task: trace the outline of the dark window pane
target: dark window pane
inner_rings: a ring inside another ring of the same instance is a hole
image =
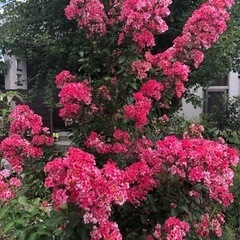
[[[214,81],[211,85],[212,86],[228,86],[228,76],[226,76],[222,78]]]
[[[0,74],[0,90],[6,89],[5,88],[5,79],[4,75]]]
[[[212,112],[211,111],[215,108],[221,108],[219,109],[223,108],[221,99],[223,99],[223,96],[227,94],[227,91],[207,91],[206,93],[207,97],[206,106],[206,113]]]

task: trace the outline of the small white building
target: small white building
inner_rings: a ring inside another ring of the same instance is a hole
[[[22,57],[12,56],[11,57],[6,55],[4,55],[4,61],[8,61],[10,65],[10,69],[9,70],[5,76],[5,90],[17,90],[22,89],[26,90],[27,88],[27,68],[26,59]]]
[[[10,69],[9,70],[5,76],[5,90],[12,90],[27,89],[27,68],[26,59],[22,57],[12,56],[11,57],[6,55],[4,55],[4,61],[9,61],[10,65]]]

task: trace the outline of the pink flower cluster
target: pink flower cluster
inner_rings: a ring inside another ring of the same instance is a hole
[[[164,52],[153,55],[146,51],[145,58],[132,63],[132,68],[140,79],[148,78],[148,70],[154,70],[156,74],[162,73],[167,77],[162,81],[162,96],[161,100],[163,101],[165,96],[174,95],[181,98],[186,89],[185,85],[189,78],[190,68],[187,64],[197,67],[200,65],[204,58],[203,50],[209,47],[218,40],[219,36],[226,30],[226,22],[229,18],[228,9],[233,5],[233,0],[211,0],[201,5],[199,9],[195,10],[183,28],[182,35],[176,38],[173,42],[173,46]],[[142,49],[151,47],[155,45],[154,34],[160,34],[167,30],[167,26],[163,18],[170,14],[169,7],[171,0],[138,0],[110,1],[106,6],[99,0],[72,0],[65,10],[66,16],[70,19],[77,19],[80,27],[86,29],[91,36],[95,33],[103,34],[107,32],[107,28],[115,24],[120,26],[118,43],[120,43],[124,40],[125,36],[131,36],[133,40]],[[137,127],[142,128],[147,122],[147,116],[151,109],[150,99],[145,98],[137,101],[133,95],[137,106],[132,105],[124,107],[125,118],[135,120]],[[63,118],[71,118],[71,115],[76,116],[80,109],[77,103],[71,103],[62,109],[61,114]],[[68,72],[64,72],[68,77],[68,82],[75,78]],[[143,116],[141,120],[137,115],[138,109],[140,107],[140,112],[139,116]],[[144,112],[141,107],[147,107]],[[69,108],[69,115],[67,110]]]
[[[137,206],[147,198],[149,191],[164,183],[161,179],[160,175],[166,174],[166,179],[173,174],[192,187],[187,192],[191,198],[209,198],[218,202],[223,206],[227,206],[233,201],[233,197],[228,188],[233,184],[233,172],[231,168],[239,162],[237,151],[221,144],[203,139],[201,133],[203,129],[201,125],[190,125],[191,134],[186,135],[182,141],[171,135],[155,143],[145,137],[135,138],[127,131],[116,129],[109,141],[105,141],[105,136],[92,131],[85,141],[85,147],[109,160],[101,168],[97,168],[94,156],[82,150],[71,147],[65,157],[57,158],[46,164],[44,171],[48,174],[45,183],[46,188],[53,188],[52,200],[57,210],[64,204],[72,202],[84,210],[83,219],[86,224],[92,223],[91,239],[123,239],[116,223],[111,220],[111,206],[116,205],[122,205],[127,201]],[[144,56],[141,60],[132,63],[131,67],[138,79],[142,80],[142,85],[137,92],[133,94],[133,103],[123,107],[125,119],[134,120],[136,128],[141,129],[148,123],[148,116],[154,102],[166,103],[169,96],[182,97],[189,77],[191,66],[199,67],[204,58],[204,50],[212,45],[226,29],[226,22],[229,17],[227,10],[232,4],[233,0],[210,0],[194,12],[185,25],[181,35],[174,40],[172,47],[161,53],[154,55],[148,51],[144,54],[144,49],[149,49],[155,45],[154,34],[158,34],[167,30],[167,26],[163,18],[169,15],[170,0],[115,0],[107,2],[98,0],[71,0],[69,5],[65,10],[66,16],[70,19],[77,19],[80,28],[86,29],[90,37],[96,34],[105,34],[114,23],[119,28],[118,45],[130,37],[137,44]],[[96,105],[92,104],[92,90],[86,81],[76,83],[76,78],[67,71],[63,71],[56,78],[57,87],[62,88],[59,96],[62,107],[60,114],[63,119],[69,119],[80,118],[80,112],[89,116],[92,112],[100,111],[104,108],[104,104]],[[162,226],[158,224],[152,236],[156,239],[182,240],[189,230],[189,224],[174,217],[169,217]],[[221,236],[221,225],[225,222],[221,214],[211,220],[206,213],[199,223],[195,223],[195,228],[198,235],[203,237],[208,235],[204,229],[212,230],[217,236]],[[102,97],[106,100],[113,100],[107,87],[103,84],[96,92],[96,98]],[[126,162],[127,168],[121,170],[114,162],[115,157]],[[42,136],[35,136],[32,140],[35,145],[41,146],[45,141]],[[198,191],[193,187],[197,185],[204,185],[204,190]],[[112,85],[117,86],[117,77],[113,77]],[[159,121],[167,122],[169,117],[163,116]],[[118,50],[113,53],[115,60],[120,54]],[[167,77],[161,80],[157,77],[163,74]],[[104,4],[108,4],[109,12],[106,12]],[[91,109],[90,113],[86,109],[86,105]]]
[[[154,239],[158,240],[162,239],[171,240],[183,240],[186,235],[190,230],[190,227],[188,223],[184,221],[182,221],[175,217],[169,217],[165,222],[163,226],[162,226],[159,224],[157,224],[154,230],[153,235],[153,239],[149,234],[146,239],[148,240],[152,240]]]
[[[232,5],[233,1],[232,0],[228,1],[223,0],[213,1],[210,0],[209,3],[202,4],[200,8],[193,13],[192,17],[190,17],[184,27],[183,31],[183,35],[190,34],[193,38],[194,35],[194,40],[192,37],[191,43],[194,47],[195,46],[199,48],[205,47],[203,48],[209,48],[212,44],[218,40],[220,34],[221,34],[225,31],[227,27],[226,22],[229,18],[229,13],[225,10]],[[189,46],[190,42],[183,42],[184,46]]]
[[[25,159],[30,158],[38,158],[42,155],[42,151],[38,148],[33,146],[30,142],[25,139],[23,139],[20,135],[14,134],[9,137],[3,140],[0,145],[1,154],[11,165],[13,170],[19,173],[22,171],[22,166],[24,163]]]
[[[76,81],[76,77],[72,75],[67,71],[61,71],[56,78],[57,87],[58,86],[62,88],[58,96],[60,97],[60,103],[62,107],[59,114],[64,120],[75,118],[78,116],[80,111],[84,105],[90,105],[92,98],[91,89],[87,80],[85,80],[81,82],[74,82],[72,81]]]
[[[175,217],[171,217],[166,220],[164,225],[164,229],[166,232],[166,240],[180,240],[184,239],[184,238],[189,230],[190,230],[189,224],[187,222],[183,221],[181,221]]]
[[[133,95],[135,102],[134,104],[125,106],[124,109],[124,118],[127,119],[131,119],[135,120],[135,126],[140,129],[146,124],[148,120],[147,117],[151,109],[152,105],[152,100],[150,99],[156,100],[160,100],[161,98],[161,91],[163,91],[163,85],[155,80],[156,79],[149,79],[148,81],[143,84],[139,92],[138,92]]]
[[[152,106],[152,102],[150,98],[144,96],[143,93],[139,92],[138,92],[136,93],[135,93],[133,97],[134,97],[135,103],[131,105],[128,105],[124,107],[124,118],[127,119],[135,120],[135,126],[140,129],[146,124],[148,120],[147,117],[150,111]]]
[[[185,139],[189,138],[187,139],[195,137],[196,138],[203,138],[202,134],[204,131],[204,127],[200,124],[196,124],[192,123],[189,127],[189,132],[185,132],[183,135],[184,140]]]
[[[190,72],[190,67],[186,63],[193,65],[197,68],[202,62],[204,58],[203,50],[208,48],[217,41],[220,35],[225,31],[227,27],[226,23],[229,18],[229,15],[227,9],[231,7],[234,1],[232,0],[210,0],[210,1],[201,5],[199,9],[195,10],[183,28],[182,35],[176,38],[173,42],[173,46],[161,53],[153,55],[149,52],[145,52],[145,59],[138,61],[132,63],[132,68],[140,79],[148,77],[147,71],[154,69],[156,72],[161,71],[166,77],[163,82],[164,89],[163,91],[163,95],[174,95],[180,98],[186,90],[185,86]]]
[[[230,167],[235,166],[239,161],[237,151],[224,145],[200,138],[201,139],[187,139],[179,140],[175,137],[171,136],[157,142],[156,149],[153,142],[146,138],[132,139],[127,131],[116,129],[113,135],[112,143],[105,143],[105,137],[92,131],[85,143],[86,147],[92,150],[96,150],[100,154],[110,154],[114,159],[115,154],[120,154],[126,161],[130,158],[137,160],[122,171],[117,167],[113,160],[109,159],[107,163],[103,165],[102,169],[97,168],[93,155],[76,148],[71,148],[65,157],[61,158],[57,158],[50,162],[45,166],[45,170],[48,174],[44,185],[49,188],[53,188],[53,200],[55,207],[59,208],[63,203],[73,202],[85,210],[84,219],[85,223],[93,223],[94,227],[91,235],[93,239],[107,239],[108,236],[118,239],[122,239],[116,223],[111,222],[109,218],[111,214],[111,207],[114,203],[120,205],[127,201],[135,205],[139,205],[141,201],[145,201],[149,191],[158,186],[161,182],[157,176],[164,174],[163,165],[168,169],[169,173],[177,175],[184,180],[192,184],[193,188],[197,184],[201,183],[208,189],[209,197],[217,201],[224,206],[228,206],[232,201],[232,195],[229,191],[233,178],[233,172]],[[189,230],[189,225],[173,217],[168,219],[164,225],[163,232],[158,231],[168,239],[183,239],[186,234]],[[192,197],[199,197],[199,193],[193,190],[188,194]],[[216,229],[218,229],[217,222],[214,222]]]
[[[114,133],[114,139],[112,140],[113,144],[104,142],[104,137],[94,132],[91,133],[85,142],[85,146],[90,149],[94,149],[100,154],[121,154],[121,156],[126,162],[131,157],[139,160],[125,169],[125,179],[131,186],[128,190],[128,201],[136,205],[139,205],[141,201],[145,200],[148,193],[151,189],[157,185],[158,181],[154,180],[154,175],[162,172],[162,161],[159,155],[156,150],[152,149],[153,145],[152,141],[146,138],[142,138],[131,140],[128,132],[117,129]]]
[[[30,134],[34,135],[36,134],[40,134],[42,130],[42,120],[40,116],[36,114],[31,110],[30,110],[29,106],[25,105],[18,105],[12,112],[9,116],[10,120],[11,118],[10,134],[20,134],[18,135]]]
[[[137,61],[133,62],[131,66],[133,71],[137,73],[137,77],[140,79],[146,78],[147,77],[147,73],[152,67],[151,63],[147,61],[143,60],[139,60],[141,61]]]
[[[95,33],[102,34],[106,33],[106,23],[107,19],[108,19],[104,10],[104,6],[101,2],[100,0],[71,0],[69,5],[66,7],[65,12],[66,17],[70,20],[75,18],[78,22],[79,27],[83,29],[86,29],[89,33],[91,35]]]
[[[42,125],[43,125],[41,116],[40,116],[36,114],[26,105],[17,105],[13,110],[9,116],[11,122],[10,127],[10,134],[16,134],[21,136],[24,138],[29,137],[27,138],[32,138],[32,144],[38,146],[44,145],[49,146],[53,145],[54,141],[53,138],[48,136],[49,135],[48,128],[44,128]]]
[[[209,214],[202,215],[199,223],[195,223],[194,225],[195,231],[200,237],[209,237],[209,235],[211,231],[215,233],[217,235],[215,236],[221,237],[222,235],[222,226],[225,222],[225,217],[223,214],[219,213],[215,215],[215,217],[211,219],[209,215]]]
[[[76,79],[76,77],[69,72],[70,71],[65,70],[61,71],[55,78],[55,81],[57,88],[62,88],[66,82],[67,83],[74,82]]]
[[[119,45],[124,39],[125,35],[131,35],[134,42],[138,44],[140,48],[155,46],[154,34],[160,34],[166,31],[169,28],[163,18],[168,16],[170,12],[168,8],[171,3],[171,0],[139,0],[109,1],[108,6],[109,12],[105,11],[103,1],[97,0],[71,0],[69,5],[65,8],[65,14],[68,19],[77,19],[79,27],[87,30],[90,36],[96,33],[101,35],[107,33],[107,28],[116,23],[124,26],[121,28],[118,41]]]
[[[8,163],[10,169],[5,169],[0,172],[0,200],[6,200],[14,197],[14,192],[15,188],[21,185],[20,179],[17,177],[12,177],[12,173],[17,174],[21,173],[26,160],[33,159],[37,159],[41,157],[43,153],[42,149],[40,147],[53,145],[54,141],[52,137],[49,137],[47,129],[42,126],[42,120],[40,116],[36,114],[26,105],[17,105],[9,116],[11,122],[10,127],[10,136],[4,139],[0,144],[0,154],[3,159]]]
[[[162,157],[165,164],[166,163],[171,174],[177,175],[193,184],[201,183],[208,189],[210,198],[214,199],[224,206],[229,206],[233,200],[233,196],[229,191],[229,186],[232,186],[234,173],[231,167],[237,165],[239,161],[238,152],[234,149],[228,147],[219,143],[199,138],[200,139],[188,139],[178,140],[175,136],[170,136],[162,140],[157,142],[158,152]]]
[[[11,171],[15,172],[20,173],[24,164],[25,160],[31,158],[38,158],[42,155],[42,151],[39,148],[32,146],[30,142],[24,139],[20,135],[14,134],[9,137],[3,140],[0,145],[0,152],[2,157],[7,160],[9,165],[12,169],[4,169],[0,171],[0,200],[6,200],[14,198],[14,191],[16,188],[21,186],[20,178],[16,177],[11,177]]]
[[[150,47],[154,46],[155,44],[154,34],[160,34],[169,29],[166,23],[163,18],[169,16],[170,12],[168,8],[172,1],[170,0],[125,0],[122,5],[120,15],[119,20],[124,23],[123,30],[122,34],[129,34],[133,36],[133,41],[137,43],[141,48]],[[121,36],[121,40],[124,38]]]
[[[21,183],[19,179],[15,177],[10,177],[11,173],[10,174],[10,170],[5,169],[0,171],[0,201],[5,201],[14,198],[14,191],[16,188],[21,186]]]
[[[91,234],[92,239],[109,239],[107,238],[116,239],[122,239],[116,223],[111,222],[109,219],[112,204],[118,204],[122,205],[127,199],[127,190],[129,186],[125,179],[124,172],[117,167],[115,163],[110,160],[104,165],[102,169],[98,169],[95,165],[96,165],[93,155],[76,148],[70,148],[65,158],[57,158],[53,161],[46,164],[45,170],[48,174],[44,186],[54,188],[53,193],[53,199],[55,207],[59,208],[63,204],[69,202],[73,202],[85,210],[84,219],[84,223],[92,223],[95,227]]]

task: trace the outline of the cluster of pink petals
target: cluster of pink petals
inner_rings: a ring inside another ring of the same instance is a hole
[[[15,189],[21,186],[21,180],[17,177],[12,177],[12,172],[21,173],[23,169],[23,166],[26,160],[32,158],[37,158],[41,157],[42,153],[41,149],[33,146],[30,142],[20,136],[20,135],[14,134],[9,137],[3,140],[0,145],[0,153],[2,157],[8,161],[9,166],[11,166],[11,169],[4,169],[0,171],[0,200],[5,200],[12,199],[15,195]]]
[[[15,194],[14,191],[16,188],[21,186],[21,181],[16,177],[10,177],[11,173],[10,174],[10,170],[4,169],[0,171],[0,201],[5,201],[14,198]]]
[[[129,186],[125,179],[125,173],[117,167],[115,163],[110,160],[104,165],[102,169],[97,168],[93,155],[76,148],[70,148],[65,158],[57,158],[51,162],[47,163],[44,170],[49,174],[45,181],[45,186],[53,188],[53,199],[55,207],[58,208],[63,204],[69,202],[73,202],[85,210],[84,219],[84,223],[91,223],[95,225],[93,232],[91,233],[92,239],[99,239],[103,238],[107,240],[110,235],[112,239],[122,239],[116,223],[112,223],[109,219],[111,211],[111,206],[114,204],[122,205],[127,199],[127,190]]]
[[[48,174],[45,182],[45,186],[53,189],[53,199],[55,207],[59,208],[63,203],[73,202],[85,210],[84,219],[85,223],[93,223],[94,227],[91,235],[93,239],[105,239],[112,234],[118,239],[122,239],[116,223],[111,222],[109,218],[111,214],[111,207],[114,203],[120,205],[127,201],[137,206],[143,201],[145,201],[148,194],[151,190],[158,186],[162,182],[155,176],[164,174],[163,165],[168,169],[169,173],[177,175],[183,180],[191,183],[193,187],[198,184],[204,185],[208,190],[209,197],[217,201],[224,206],[228,206],[233,201],[232,194],[228,191],[233,182],[233,173],[231,167],[236,165],[239,160],[237,151],[224,145],[211,141],[200,138],[178,140],[175,136],[171,136],[157,142],[156,149],[153,142],[146,138],[132,139],[127,131],[116,129],[113,135],[112,143],[106,143],[103,135],[92,132],[87,139],[85,143],[86,147],[92,150],[96,150],[100,154],[120,154],[127,159],[130,158],[136,158],[135,162],[121,171],[111,159],[103,165],[102,169],[97,168],[93,155],[76,148],[70,148],[65,158],[57,158],[51,162],[47,163],[45,170]],[[189,230],[189,225],[173,217],[168,219],[165,223],[162,234],[168,239],[183,239]],[[194,191],[189,192],[190,197],[199,197],[201,193]],[[219,234],[219,227],[216,221],[212,223],[216,229],[216,234]],[[109,229],[104,228],[109,225]],[[121,152],[119,149],[125,149]]]
[[[74,82],[76,79],[76,77],[69,72],[70,71],[64,70],[62,71],[55,77],[55,81],[57,88],[61,88],[63,87],[65,83]]]
[[[7,161],[10,169],[4,169],[0,171],[0,199],[5,200],[10,199],[14,197],[16,188],[21,186],[20,178],[16,177],[12,177],[12,174],[17,175],[21,173],[26,161],[33,159],[39,159],[43,154],[43,150],[39,147],[49,146],[53,145],[54,141],[52,137],[48,136],[49,133],[47,129],[42,126],[42,120],[40,116],[36,114],[26,105],[17,105],[9,116],[11,122],[10,127],[10,136],[4,139],[0,144],[0,154],[3,159]],[[9,170],[8,174],[3,174],[8,172]]]
[[[160,34],[166,31],[169,28],[163,18],[168,16],[170,12],[168,8],[171,3],[171,0],[139,0],[109,1],[108,6],[109,13],[104,8],[104,4],[99,0],[71,0],[69,5],[65,8],[65,14],[68,19],[76,19],[80,28],[87,30],[89,35],[97,34],[101,35],[107,33],[107,28],[116,23],[119,23],[123,25],[119,37],[118,44],[122,43],[125,35],[131,35],[134,42],[138,44],[140,48],[155,46],[154,34]]]
[[[11,165],[13,170],[19,173],[22,171],[22,166],[24,163],[25,159],[30,158],[38,158],[42,155],[42,151],[38,147],[34,147],[30,142],[25,139],[23,139],[20,135],[14,134],[9,137],[5,139],[1,142],[0,147],[1,154]]]
[[[42,119],[39,115],[34,113],[29,107],[28,105],[17,105],[13,110],[9,116],[11,122],[10,127],[10,134],[16,134],[21,136],[24,138],[29,137],[27,138],[32,138],[32,144],[38,146],[43,145],[52,146],[54,142],[53,138],[48,136],[49,134],[48,129],[43,127]]]
[[[40,116],[36,114],[31,110],[30,110],[29,106],[25,105],[17,105],[9,116],[11,123],[10,130],[10,134],[16,134],[23,135],[27,133],[27,134],[31,134],[35,135],[36,134],[40,134],[42,131],[42,120]]]
[[[161,98],[161,90],[162,92],[164,88],[162,84],[158,82],[154,79],[149,79],[148,81],[143,84],[140,90],[140,91],[145,97],[152,98],[156,100],[160,100]]]
[[[162,72],[166,77],[163,82],[164,89],[163,94],[174,94],[177,98],[181,98],[186,90],[185,84],[188,80],[190,71],[190,67],[185,64],[194,65],[197,69],[204,59],[204,55],[203,50],[208,48],[219,39],[219,36],[226,30],[227,26],[226,22],[229,18],[229,14],[227,11],[232,5],[234,1],[232,0],[211,0],[206,3],[202,4],[199,9],[195,10],[184,26],[181,36],[177,37],[173,42],[173,46],[161,53],[153,55],[149,52],[145,52],[145,60],[137,61],[132,63],[132,68],[137,74],[138,78],[147,78],[148,76],[147,71],[153,69]]]
[[[147,77],[147,73],[152,67],[151,63],[147,61],[143,60],[141,60],[133,62],[131,66],[133,71],[137,73],[137,77],[141,79],[145,78]]]
[[[76,19],[80,28],[85,29],[89,32],[90,35],[95,34],[93,33],[103,34],[107,32],[106,27],[107,16],[104,10],[104,6],[101,2],[100,0],[71,0],[69,5],[66,7],[65,12],[66,17],[71,20],[72,19]]]
[[[166,240],[180,240],[184,239],[184,238],[189,230],[190,230],[190,227],[188,223],[184,221],[181,221],[175,217],[171,217],[166,220],[164,225],[164,229],[166,232]]]
[[[174,95],[180,99],[186,90],[185,84],[188,80],[190,71],[190,67],[185,64],[194,65],[197,69],[204,59],[204,49],[208,48],[217,41],[220,35],[226,30],[227,26],[226,22],[229,18],[229,14],[227,11],[233,4],[234,0],[210,0],[201,5],[199,9],[195,10],[184,26],[181,36],[177,37],[173,42],[173,46],[165,51],[152,56],[149,52],[146,53],[145,60],[139,60],[132,63],[132,68],[137,74],[138,78],[142,79],[148,77],[147,72],[152,69],[162,72],[166,77],[162,82],[164,87],[162,95]],[[107,32],[107,26],[111,27],[114,23],[123,27],[119,32],[119,37],[118,42],[121,43],[127,35],[132,37],[133,41],[142,49],[151,47],[155,45],[154,34],[160,34],[167,30],[166,22],[162,19],[170,15],[169,6],[172,0],[139,0],[109,1],[108,6],[109,13],[105,8],[104,3],[98,0],[72,0],[65,10],[66,16],[70,19],[77,19],[80,27],[86,29],[90,35],[96,33],[103,34]],[[129,119],[135,119],[137,127],[142,128],[147,122],[147,115],[151,110],[147,108],[146,113],[140,112],[144,116],[142,120],[136,116],[138,111],[134,105],[125,106],[125,117]],[[76,103],[72,104],[68,104],[62,111],[60,115],[67,119],[72,115],[76,115],[80,108]],[[140,105],[149,105],[149,101],[145,98]],[[69,117],[67,109],[69,109]]]
[[[141,201],[146,200],[147,193],[156,186],[158,182],[154,179],[154,175],[158,173],[162,172],[162,161],[159,155],[156,150],[152,149],[153,145],[152,141],[146,138],[141,138],[133,140],[130,137],[129,133],[120,129],[116,129],[114,133],[114,138],[111,143],[105,143],[105,139],[104,136],[100,135],[93,131],[87,138],[85,142],[85,146],[92,150],[96,150],[100,154],[121,154],[121,157],[126,157],[126,161],[130,157],[140,160],[125,169],[125,181],[132,185],[127,191],[128,197],[128,201],[136,205],[140,205]]]
[[[162,226],[159,224],[157,224],[155,228],[153,233],[153,237],[149,235],[147,236],[146,240],[157,240],[161,239],[172,240],[183,240],[186,235],[190,230],[190,227],[188,223],[184,221],[182,221],[175,217],[169,217],[165,222],[163,226]]]
[[[134,104],[130,105],[124,106],[124,118],[126,119],[130,119],[135,121],[135,126],[140,129],[145,125],[147,124],[148,119],[147,117],[151,109],[152,105],[152,99],[155,100],[160,100],[161,98],[161,92],[162,92],[164,88],[162,84],[158,82],[154,79],[149,79],[148,81],[143,84],[139,92],[134,93],[133,96],[135,101]]]
[[[85,80],[81,82],[72,82],[73,81],[77,79],[72,75],[71,76],[71,82],[65,81],[65,80],[61,81],[62,84],[63,82],[62,88],[58,96],[59,96],[62,107],[59,114],[64,120],[75,118],[78,116],[80,111],[84,105],[89,105],[91,104],[92,96],[91,89],[89,85],[87,80]],[[68,78],[69,80],[69,74],[68,76],[67,74]]]
[[[178,140],[175,136],[170,136],[157,142],[158,152],[162,157],[164,162],[166,163],[171,174],[177,175],[181,178],[186,180],[193,184],[201,183],[209,190],[209,197],[217,201],[224,206],[229,206],[233,201],[233,196],[229,191],[229,186],[232,186],[234,173],[231,167],[236,166],[239,161],[238,152],[234,149],[216,142],[204,139],[198,138]]]
[[[154,46],[155,44],[154,34],[160,34],[169,29],[166,23],[163,18],[168,16],[170,13],[168,6],[173,2],[170,0],[125,0],[122,5],[120,15],[119,20],[124,23],[123,28],[123,34],[131,34],[133,37],[133,41],[137,43],[141,48],[150,47]]]
[[[189,127],[189,132],[185,132],[183,135],[183,138],[185,139],[194,138],[192,137],[199,138],[203,138],[202,132],[203,134],[204,130],[204,127],[200,124],[196,124],[192,123]]]
[[[148,119],[147,117],[151,109],[152,105],[152,100],[149,98],[144,96],[142,92],[138,92],[136,93],[135,93],[133,97],[134,97],[135,103],[131,105],[128,105],[124,107],[124,118],[126,119],[130,119],[135,121],[135,126],[140,129],[147,123]]]
[[[215,233],[217,235],[215,236],[221,237],[222,235],[222,226],[225,222],[225,217],[223,214],[219,213],[215,215],[215,217],[211,219],[209,215],[209,214],[202,215],[200,219],[200,222],[194,224],[195,232],[201,237],[209,237],[209,235],[211,231]]]
[[[85,146],[90,149],[95,149],[99,154],[114,153],[120,154],[121,153],[126,153],[128,145],[128,144],[125,143],[121,141],[113,143],[105,143],[104,140],[104,136],[102,136],[98,134],[95,132],[91,132],[89,136],[87,138],[85,142]],[[124,132],[123,130],[122,132]]]

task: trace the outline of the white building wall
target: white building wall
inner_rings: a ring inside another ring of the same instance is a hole
[[[236,72],[232,72],[234,71],[230,72],[229,77],[229,95],[230,97],[239,96],[240,94],[240,79],[238,77],[239,74]]]
[[[186,103],[186,101],[187,100],[183,99],[182,109],[182,113],[183,113],[186,119],[196,121],[200,120],[200,116],[203,111],[203,106],[195,108],[194,107],[191,103]],[[203,99],[203,97],[204,93],[202,88],[199,88],[198,90],[193,93],[202,99]]]
[[[183,99],[182,113],[183,113],[187,120],[197,121],[200,120],[201,116],[201,115],[203,112],[203,106],[195,109],[191,103],[185,103],[187,102]],[[238,77],[239,74],[237,72],[233,72],[233,71],[229,73],[228,80],[228,91],[229,97],[239,96],[240,94],[240,80]],[[204,97],[204,92],[202,88],[199,88],[198,91],[197,91],[193,93],[203,99]],[[221,89],[224,87],[219,87],[213,86],[215,87],[209,87],[212,88],[217,89],[217,88]]]
[[[8,72],[5,77],[5,89],[8,90],[27,89],[27,72],[26,59],[22,57],[12,56],[11,57],[6,55],[4,57],[4,61],[9,61],[10,63],[10,68],[8,71]]]

